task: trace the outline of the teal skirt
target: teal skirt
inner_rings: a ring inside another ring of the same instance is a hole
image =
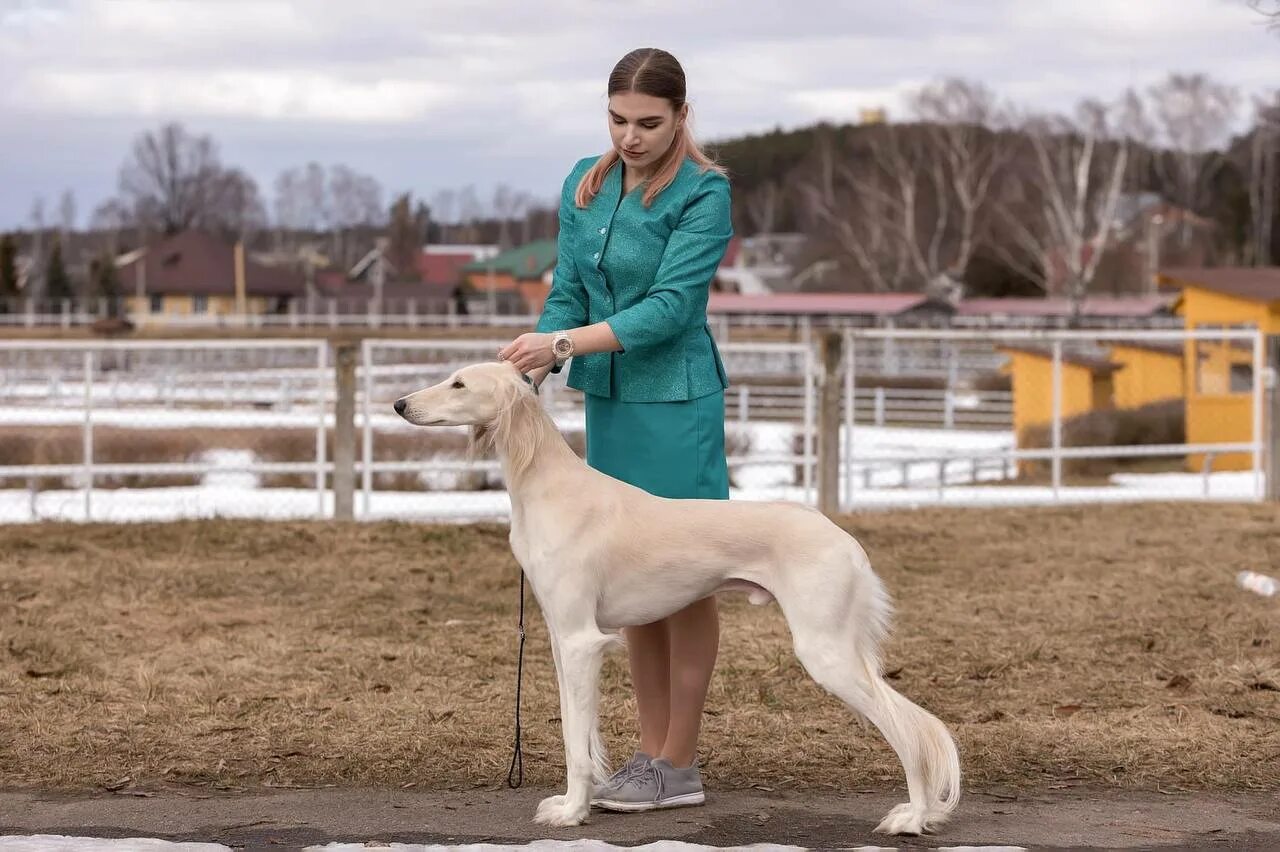
[[[585,394],[586,461],[592,468],[658,496],[673,498],[728,499],[729,485],[725,449],[724,417],[725,411],[723,391],[691,400],[674,402],[625,402],[609,397]]]

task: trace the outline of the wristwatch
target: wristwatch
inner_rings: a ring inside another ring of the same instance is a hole
[[[558,331],[553,334],[552,347],[552,351],[556,362],[556,366],[560,366],[574,354],[574,343],[567,331]]]

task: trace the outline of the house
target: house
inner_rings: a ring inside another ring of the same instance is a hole
[[[287,268],[267,266],[247,257],[242,244],[232,244],[213,234],[195,231],[185,231],[142,248],[119,256],[115,260],[120,287],[131,316],[144,322],[147,316],[172,315],[213,315],[282,313],[291,301],[305,296],[306,287],[303,275]]]
[[[1153,403],[1171,400],[1185,399],[1185,384],[1184,349],[1180,343],[1159,341],[1116,341],[1107,343],[1109,358],[1118,368],[1114,376],[1114,400],[1116,408],[1136,408]]]
[[[1254,373],[1253,346],[1246,341],[1187,340],[1184,353],[1187,441],[1191,443],[1252,442]],[[1176,308],[1188,330],[1259,330],[1266,334],[1280,334],[1280,267],[1225,267],[1194,269],[1162,269],[1159,275],[1161,285],[1181,291]],[[1213,470],[1246,470],[1252,467],[1251,455],[1238,453],[1220,456],[1213,461]],[[1203,455],[1188,457],[1189,470],[1202,470]]]
[[[497,255],[500,249],[494,245],[453,244],[424,245],[416,260],[417,273],[420,280],[429,287],[442,289],[457,287],[463,282],[463,270],[466,265],[475,261],[487,260]]]
[[[466,263],[461,270],[464,283],[485,304],[491,304],[501,313],[540,313],[550,289],[557,258],[557,242],[551,238],[532,242],[485,258]]]
[[[1053,357],[1051,349],[1032,346],[1010,346],[998,346],[999,351],[1011,357],[1003,371],[1012,377],[1014,429],[1019,447],[1024,447],[1028,429],[1053,423]],[[1063,352],[1061,358],[1061,416],[1063,420],[1085,413],[1115,407],[1114,376],[1120,366],[1104,358],[1075,352]]]

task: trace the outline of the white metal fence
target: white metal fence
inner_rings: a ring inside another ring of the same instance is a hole
[[[332,373],[327,364],[328,346],[324,341],[215,340],[114,342],[0,341],[0,521],[50,518],[119,520],[227,515],[273,516],[326,515],[331,504],[323,488],[326,465],[326,424],[331,423]],[[291,489],[255,489],[272,478],[293,483]]]
[[[839,386],[839,505],[845,509],[933,503],[999,503],[1083,499],[1257,499],[1262,492],[1264,365],[1261,335],[1254,331],[1170,332],[960,332],[862,329],[845,331]],[[144,342],[0,341],[0,522],[52,518],[109,520],[221,516],[330,517],[334,510],[334,443],[337,394],[330,343],[318,340],[148,341]],[[395,398],[438,381],[461,365],[491,359],[502,340],[365,340],[359,348],[354,398],[356,517],[457,519],[504,518],[509,508],[494,461],[466,459],[464,430],[411,428],[390,409]],[[1117,340],[1221,341],[1248,348],[1250,441],[1189,445],[1075,447],[1063,443],[1063,360],[1081,347]],[[734,498],[817,501],[817,446],[823,376],[816,346],[799,343],[730,343],[721,347],[733,384],[725,399],[729,460]],[[1017,450],[1011,428],[1012,402],[1009,392],[863,385],[862,359],[890,342],[899,351],[960,352],[962,344],[1033,343],[1047,347],[1056,377],[1050,446]],[[1084,489],[1064,475],[1064,462],[1084,458],[1126,459],[1248,453],[1252,469],[1238,474],[1137,474]],[[542,400],[573,445],[583,447],[581,396],[564,386],[565,373],[547,379]],[[1046,461],[1050,476],[1039,485],[1018,480],[1021,464]]]

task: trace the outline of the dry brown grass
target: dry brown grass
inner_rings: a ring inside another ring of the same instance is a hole
[[[141,430],[111,427],[95,427],[93,435],[93,457],[96,464],[167,463],[182,463],[199,460],[206,447],[223,445],[205,443],[208,438],[197,430],[165,429]],[[63,426],[19,427],[0,427],[0,465],[48,465],[81,464],[84,457],[82,432],[79,427]],[[178,486],[198,484],[201,477],[187,474],[104,474],[95,476],[94,487],[107,489]],[[45,476],[36,478],[35,487],[40,490],[75,487],[75,476]]]
[[[189,522],[174,524],[0,527],[0,743],[0,785],[82,789],[130,778],[141,785],[167,780],[227,787],[296,784],[456,786],[500,782],[510,759],[517,575],[503,527],[317,523]],[[842,518],[864,544],[899,605],[895,633],[886,650],[886,668],[898,690],[937,713],[956,733],[969,785],[1057,783],[1067,778],[1127,787],[1274,788],[1280,781],[1280,675],[1275,602],[1236,590],[1231,579],[1239,568],[1280,571],[1280,507],[1256,505],[1150,505],[1124,507],[900,512]],[[753,608],[737,597],[725,600],[721,657],[707,706],[702,758],[715,785],[881,787],[901,783],[897,762],[878,736],[862,732],[842,705],[813,685],[797,666],[777,607]],[[555,783],[563,771],[555,688],[545,630],[531,602],[525,676],[526,770],[532,783]],[[605,663],[604,730],[616,755],[632,745],[634,726],[623,657]]]

